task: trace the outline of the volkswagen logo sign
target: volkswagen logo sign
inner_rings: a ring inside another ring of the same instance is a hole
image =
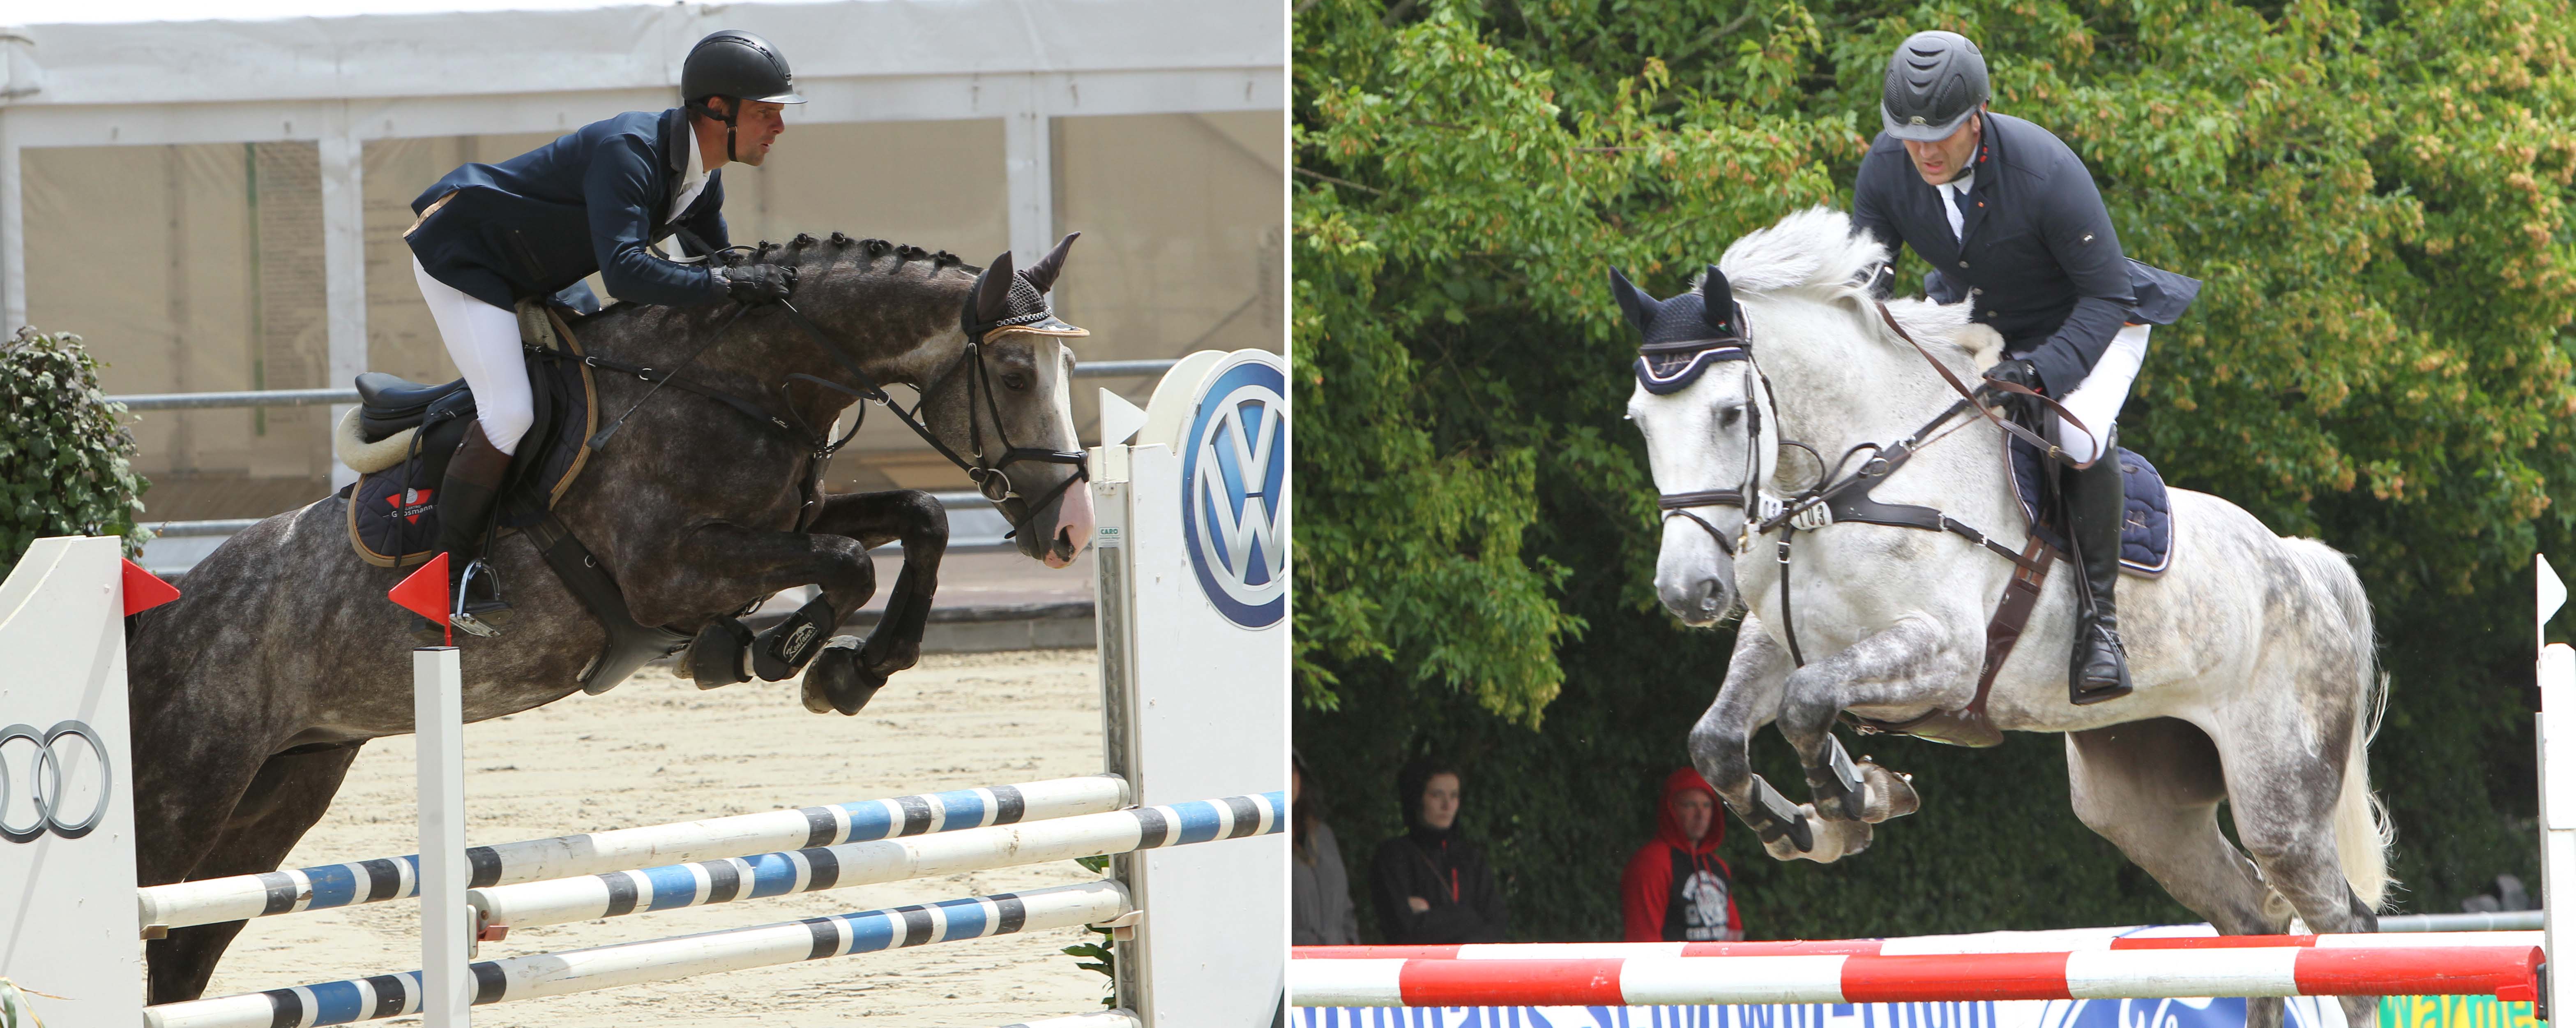
[[[12,843],[32,842],[49,832],[64,839],[79,839],[95,829],[108,813],[113,794],[107,746],[89,726],[77,720],[65,720],[40,734],[32,725],[14,724],[0,729],[0,838]],[[84,748],[69,740],[88,743]]]
[[[1183,440],[1184,452],[1181,480],[1184,537],[1189,559],[1207,598],[1233,624],[1256,631],[1281,622],[1286,607],[1288,422],[1284,370],[1270,356],[1247,354],[1220,363],[1203,385],[1195,415]]]

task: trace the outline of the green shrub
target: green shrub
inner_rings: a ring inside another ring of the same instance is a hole
[[[151,537],[138,523],[144,506],[138,497],[149,485],[130,468],[137,443],[121,423],[125,407],[108,401],[97,380],[98,366],[77,335],[43,333],[25,327],[0,347],[0,576],[4,576],[35,538],[65,535],[122,536],[129,556]]]

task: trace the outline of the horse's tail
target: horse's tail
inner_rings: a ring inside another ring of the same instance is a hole
[[[2331,592],[2344,614],[2353,652],[2356,717],[2334,817],[2334,831],[2341,869],[2360,901],[2377,911],[2391,883],[2386,855],[2395,835],[2382,802],[2371,792],[2366,749],[2381,725],[2387,702],[2387,677],[2377,661],[2375,632],[2370,606],[2359,579],[2345,556],[2315,540],[2291,539],[2293,551],[2310,564],[2316,579]]]

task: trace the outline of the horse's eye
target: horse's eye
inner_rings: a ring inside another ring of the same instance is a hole
[[[1000,377],[1005,387],[1014,391],[1025,391],[1029,385],[1028,375],[1016,372],[1009,372]]]
[[[1741,420],[1743,413],[1743,407],[1729,407],[1722,410],[1721,427],[1732,428]]]

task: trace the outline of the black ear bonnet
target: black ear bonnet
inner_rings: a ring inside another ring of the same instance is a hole
[[[961,326],[970,340],[980,340],[990,333],[1012,330],[1068,337],[1088,336],[1088,331],[1059,320],[1052,311],[1049,293],[1071,245],[1081,233],[1068,234],[1056,247],[1025,270],[1013,271],[1011,253],[1005,252],[979,274],[970,299],[961,313]]]
[[[1744,329],[1744,316],[1720,270],[1709,265],[1700,289],[1660,301],[1635,288],[1615,267],[1611,272],[1611,288],[1628,320],[1643,334],[1634,372],[1640,384],[1652,394],[1666,395],[1691,386],[1711,363],[1750,359],[1750,340]]]

